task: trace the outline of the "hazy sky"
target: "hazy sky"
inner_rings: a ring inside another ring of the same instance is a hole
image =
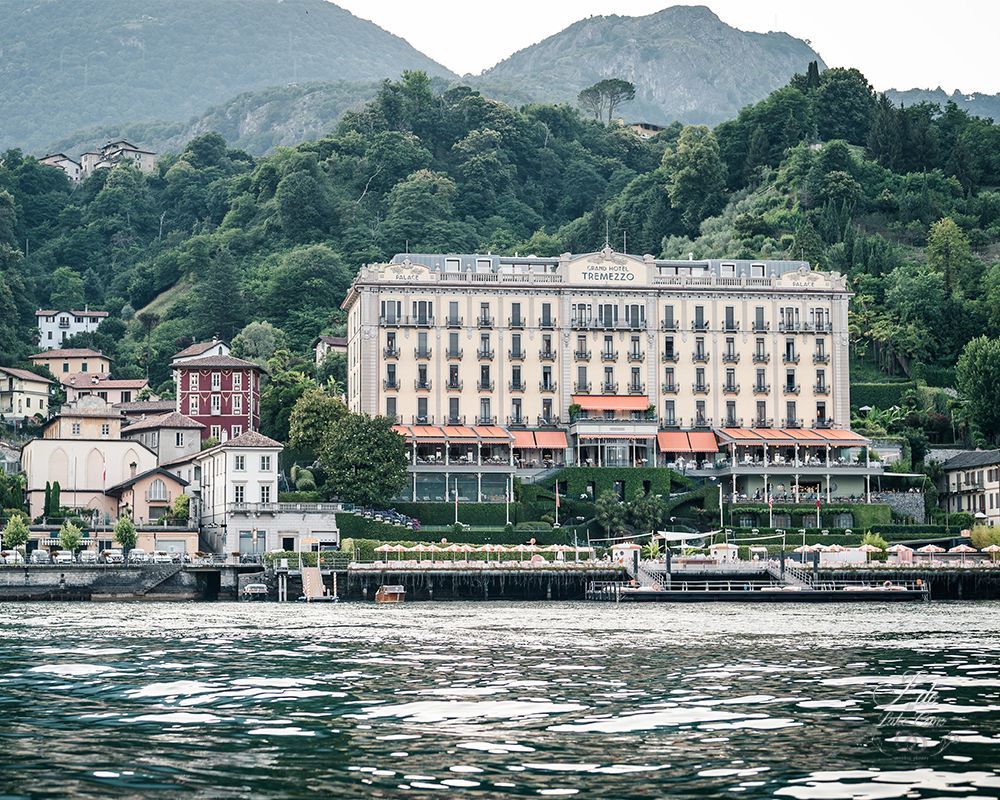
[[[829,66],[855,66],[862,70],[877,89],[943,86],[947,90],[1000,92],[1000,66],[996,53],[996,40],[1000,27],[1000,3],[995,0],[908,0],[840,0],[822,3],[806,0],[711,0],[705,3],[726,23],[744,30],[761,31],[780,30],[809,41]],[[478,2],[467,0],[334,0],[337,4],[408,40],[413,46],[459,74],[478,73],[515,52],[561,30],[578,19],[593,15],[645,15],[675,4],[667,0],[503,0],[499,2]]]

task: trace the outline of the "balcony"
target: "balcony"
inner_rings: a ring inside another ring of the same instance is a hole
[[[605,381],[600,384],[602,394],[608,395],[612,395],[617,394],[618,390],[618,383],[610,381]]]
[[[480,392],[491,392],[494,390],[495,382],[491,380],[487,381],[477,381],[477,390]]]
[[[786,352],[783,356],[782,361],[785,364],[796,364],[800,363],[801,358],[798,354],[790,353]]]
[[[574,393],[579,394],[590,394],[592,385],[591,382],[582,382],[584,383],[578,382],[574,383]]]
[[[803,327],[801,323],[796,321],[797,322],[779,322],[779,332],[792,333],[803,332]]]
[[[645,356],[644,352],[638,351],[629,351],[626,359],[630,362],[635,363],[644,361]]]
[[[495,425],[497,420],[496,416],[486,416],[480,415],[476,417],[476,425]]]
[[[725,352],[722,356],[722,362],[725,363],[734,364],[739,363],[740,359],[740,354],[735,352]]]
[[[662,356],[662,361],[669,363],[677,363],[679,359],[678,353],[675,351],[665,351]]]
[[[692,384],[692,389],[695,394],[707,394],[710,388],[708,383],[700,383],[696,382]]]
[[[507,417],[507,425],[510,427],[520,427],[527,426],[528,422],[528,418],[519,414],[517,415],[512,415]]]
[[[515,381],[513,380],[509,382],[509,390],[513,392],[521,392],[525,391],[525,384],[523,380],[519,380]]]
[[[492,328],[494,324],[494,318],[491,316],[485,316],[481,315],[477,317],[477,328]]]
[[[798,384],[787,384],[787,383],[783,385],[783,393],[786,394],[796,395],[800,394],[801,388]]]
[[[660,427],[667,428],[680,427],[680,420],[672,416],[666,416],[661,419],[660,423]]]
[[[723,323],[723,332],[728,333],[734,333],[739,331],[740,327],[740,323],[737,321],[728,321]]]
[[[477,358],[480,360],[493,360],[494,356],[494,350],[491,348],[483,348],[481,347],[477,349]]]
[[[388,317],[380,317],[380,325],[384,327],[433,327],[435,324],[435,317],[431,315],[418,315],[416,316],[404,316],[392,318]]]
[[[816,428],[821,428],[828,429],[833,427],[834,421],[832,418],[817,418],[815,425]]]
[[[525,354],[523,350],[508,350],[508,356],[509,360],[514,361],[523,361],[525,357]]]
[[[774,421],[770,418],[762,417],[758,417],[753,420],[752,427],[757,428],[771,428]]]
[[[539,328],[549,330],[553,330],[556,326],[556,321],[550,318],[542,318],[539,323]]]
[[[662,393],[667,394],[675,394],[679,391],[676,383],[670,382],[672,383],[662,383],[661,388]]]
[[[726,417],[723,421],[724,427],[731,428],[743,428],[742,418]]]
[[[605,362],[612,362],[617,360],[618,355],[616,350],[609,351],[605,350],[601,352],[601,360]]]
[[[462,391],[464,383],[461,379],[449,379],[446,384],[446,389],[449,391]]]
[[[414,382],[415,389],[424,391],[431,389],[432,382],[428,379],[422,380],[418,378]]]
[[[828,322],[819,322],[808,325],[814,332],[821,333],[832,333],[832,323]]]
[[[542,361],[547,361],[552,362],[556,360],[556,352],[552,350],[546,350],[542,349],[539,353],[539,359]]]
[[[384,358],[398,358],[400,353],[399,348],[394,346],[395,347],[385,347],[383,350],[383,354]]]
[[[753,394],[769,394],[771,389],[770,384],[761,384],[759,383],[754,385],[753,390]]]
[[[427,415],[413,415],[411,424],[422,425],[426,425],[431,424],[431,417]]]
[[[759,321],[755,321],[752,325],[752,331],[757,333],[761,333],[770,331],[770,322]]]
[[[707,363],[709,359],[709,353],[705,351],[696,351],[692,357],[693,362],[698,363]]]
[[[758,353],[753,353],[752,361],[756,364],[764,364],[769,363],[770,359],[770,355],[767,353]]]
[[[522,329],[525,327],[525,323],[524,319],[520,317],[514,318],[513,317],[508,319],[508,327],[511,329]]]
[[[802,420],[797,418],[787,418],[782,420],[782,427],[787,428],[802,428]]]
[[[463,323],[463,318],[459,316],[450,316],[446,318],[446,326],[449,328],[458,328],[462,327]]]
[[[728,394],[739,394],[740,390],[740,385],[727,383],[723,387],[723,393]]]
[[[664,320],[660,326],[660,331],[675,332],[678,330],[678,323],[674,320]]]
[[[383,390],[399,390],[399,381],[395,377],[390,379],[383,379]]]
[[[691,329],[693,331],[700,332],[704,332],[709,330],[709,323],[703,320],[701,321],[695,320],[697,321],[692,322]]]
[[[830,393],[830,389],[829,385],[825,384],[814,384],[813,389],[814,393],[820,395],[827,395]]]
[[[417,359],[426,360],[431,358],[432,352],[432,348],[428,348],[422,349],[418,347],[414,349],[414,357]]]
[[[830,355],[826,353],[813,353],[813,364],[828,364],[830,361]]]
[[[641,395],[645,394],[645,383],[630,383],[628,386],[628,394],[633,395]]]
[[[462,359],[464,350],[462,348],[454,349],[449,348],[447,351],[447,358],[451,360],[458,360]]]
[[[713,427],[713,423],[712,419],[701,415],[696,415],[692,420],[692,428],[702,428]]]
[[[465,415],[449,415],[446,417],[448,425],[465,425]]]
[[[591,357],[591,351],[587,350],[575,350],[574,353],[574,359],[581,361],[590,361]]]
[[[537,424],[539,427],[552,426],[556,426],[560,424],[560,417],[551,415],[548,416],[542,415],[537,416]]]
[[[556,393],[556,382],[550,382],[540,381],[539,386],[539,391],[543,393]]]

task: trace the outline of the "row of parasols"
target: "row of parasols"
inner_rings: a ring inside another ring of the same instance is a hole
[[[495,554],[499,562],[505,554],[515,553],[521,556],[548,553],[556,554],[556,558],[563,557],[568,553],[573,553],[575,559],[579,559],[580,553],[593,554],[592,547],[555,544],[543,547],[533,543],[521,544],[510,546],[499,544],[486,544],[479,546],[468,544],[455,543],[448,545],[425,544],[421,543],[411,546],[400,544],[383,544],[374,549],[376,553],[389,554],[397,554],[401,561],[403,554],[416,554],[418,562],[425,555],[450,554],[455,561],[459,555],[478,554],[485,554],[488,561]]]
[[[948,549],[932,544],[925,545],[918,548],[912,548],[902,544],[896,544],[885,548],[885,552],[899,555],[905,553],[918,553],[928,555],[932,561],[934,555],[946,553],[960,555],[964,563],[965,556],[971,554],[988,553],[994,561],[1000,550],[1000,545],[992,544],[985,547],[981,550],[963,543]],[[798,546],[793,551],[797,553],[824,552],[843,552],[850,549],[838,544],[825,545],[824,544]],[[862,544],[857,550],[870,554],[883,552],[882,548],[869,544]]]

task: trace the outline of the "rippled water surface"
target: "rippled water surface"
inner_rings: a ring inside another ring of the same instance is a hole
[[[296,798],[300,797],[569,796],[596,798],[715,797],[862,798],[1000,797],[1000,603],[823,606],[649,605],[466,603],[314,606],[265,604],[80,604],[0,604],[0,797]]]

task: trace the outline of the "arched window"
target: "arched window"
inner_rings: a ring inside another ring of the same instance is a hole
[[[167,500],[167,492],[165,483],[162,479],[156,478],[150,485],[148,496],[150,501],[163,501]]]

